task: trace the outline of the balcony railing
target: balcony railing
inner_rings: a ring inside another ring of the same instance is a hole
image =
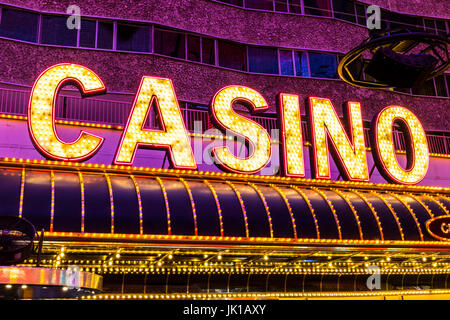
[[[131,103],[120,101],[103,100],[94,98],[84,99],[64,94],[60,94],[57,100],[56,114],[56,118],[60,120],[78,121],[105,124],[116,126],[124,126],[126,122],[131,105]],[[16,115],[26,116],[29,96],[29,91],[12,89],[0,88],[0,113]],[[185,122],[186,128],[189,132],[203,132],[214,127],[207,110],[194,109],[192,104],[186,103],[180,103],[183,117]],[[427,137],[430,153],[450,155],[450,136],[431,134],[427,134]],[[279,128],[277,119],[273,117],[255,116],[250,116],[250,118],[258,123],[262,126],[270,133]],[[406,150],[406,141],[403,132],[395,129],[393,137],[395,149],[401,151]],[[302,128],[305,141],[311,142],[311,139],[306,121],[302,121]],[[364,132],[366,146],[370,146],[370,129],[365,127]]]

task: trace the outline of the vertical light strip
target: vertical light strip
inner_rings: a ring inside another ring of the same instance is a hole
[[[294,235],[294,238],[297,239],[297,234],[295,218],[292,211],[291,207],[287,198],[283,191],[278,187],[272,184],[270,186],[278,192],[281,196],[287,208],[291,218]]]
[[[80,183],[81,195],[81,233],[84,233],[85,231],[85,189],[83,177],[81,172],[79,170],[78,174]]]
[[[427,212],[430,216],[430,218],[434,218],[434,214],[433,213],[425,203],[424,203],[417,197],[411,193],[408,193],[408,197],[409,196],[412,198],[422,206]]]
[[[296,186],[292,185],[289,186],[298,193],[303,199],[306,203],[313,218],[313,219],[315,226],[317,237],[317,239],[320,239],[320,233],[317,218],[315,214],[315,212],[308,198],[305,193]]]
[[[433,202],[434,202],[444,211],[446,215],[450,215],[449,211],[437,200],[434,197],[423,194],[422,196],[423,196],[428,199],[432,201]]]
[[[250,182],[248,184],[256,191],[263,203],[268,219],[270,231],[270,237],[273,238],[273,230],[272,219],[270,213],[269,207],[268,206],[264,195],[256,185]]]
[[[326,195],[320,190],[314,187],[311,187],[311,189],[317,192],[325,201],[328,205],[330,209],[331,210],[337,226],[338,231],[339,239],[342,240],[342,237],[341,228],[337,214],[332,204],[328,199]]]
[[[19,205],[19,218],[22,218],[23,212],[23,205],[24,195],[25,177],[26,173],[25,168],[22,169],[21,182],[20,196]]]
[[[247,239],[249,236],[249,232],[247,215],[244,203],[241,197],[241,195],[239,191],[237,189],[234,184],[228,181],[225,182],[233,189],[233,190],[236,194],[240,203],[244,219],[246,234]]]
[[[114,201],[112,187],[109,175],[106,173],[105,172],[105,177],[107,182],[109,193],[110,198],[111,216],[111,233],[114,233]]]
[[[197,220],[196,209],[192,194],[191,190],[187,182],[182,178],[180,178],[180,180],[183,184],[187,191],[190,199],[192,210],[193,217],[194,221],[194,225],[195,235],[196,237],[198,234],[198,229]]]
[[[167,217],[168,231],[168,235],[171,235],[171,225],[170,212],[168,199],[166,190],[164,185],[162,181],[159,177],[156,177],[156,179],[160,186],[164,197],[166,211]]]
[[[391,192],[388,192],[388,193],[400,202],[401,202],[403,206],[405,206],[413,218],[415,222],[419,232],[421,240],[423,241],[423,235],[422,230],[420,226],[419,222],[414,212],[410,206],[399,196]]]
[[[357,211],[351,203],[348,197],[343,193],[340,190],[332,188],[331,190],[339,195],[346,203],[351,210],[354,216],[357,223],[358,229],[360,236],[360,240],[364,240],[364,238],[362,230],[361,225]]]
[[[53,232],[54,222],[54,212],[55,194],[55,179],[53,170],[51,170],[51,207],[50,228],[50,232]]]
[[[446,196],[443,194],[439,194],[441,193],[437,194],[439,196],[447,200],[448,201],[450,201],[450,198]]]
[[[377,197],[387,206],[394,218],[396,222],[399,229],[401,236],[401,238],[404,242],[404,235],[403,230],[398,217],[395,211],[392,207],[385,199],[382,195],[383,194],[373,191],[370,192]]]
[[[377,223],[382,241],[384,241],[384,234],[379,217],[375,209],[365,196],[361,193],[354,189],[352,189],[349,191],[355,194],[360,198],[362,199],[365,204],[369,207]]]
[[[222,212],[218,197],[216,192],[214,188],[207,180],[203,180],[203,181],[205,184],[210,190],[213,195],[214,199],[216,203],[219,220],[220,228],[220,236],[222,237],[224,236],[223,221],[222,216]]]
[[[140,233],[142,236],[143,232],[143,214],[141,196],[139,186],[134,176],[132,175],[130,175],[131,180],[132,180],[135,187],[138,202],[139,214],[139,227]]]

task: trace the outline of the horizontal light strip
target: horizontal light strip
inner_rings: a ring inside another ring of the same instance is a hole
[[[287,293],[283,292],[253,293],[183,293],[161,294],[146,294],[140,293],[118,294],[104,294],[89,296],[83,296],[82,299],[87,300],[131,300],[146,299],[155,300],[178,299],[192,299],[196,300],[215,299],[246,298],[260,299],[275,298],[283,299],[308,298],[322,298],[326,297],[333,298],[369,297],[392,296],[414,295],[418,297],[429,295],[450,295],[450,290],[437,290],[403,290],[381,291],[376,290],[372,291],[354,292],[313,292],[309,293],[299,292],[293,292]]]

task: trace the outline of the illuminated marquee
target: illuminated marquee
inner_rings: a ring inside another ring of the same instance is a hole
[[[171,79],[143,76],[113,161],[121,165],[132,165],[139,147],[146,147],[165,150],[170,154],[172,166],[179,169],[196,169],[197,165],[192,150],[190,139],[185,127]],[[58,64],[47,69],[37,78],[31,92],[28,111],[28,128],[33,141],[42,154],[51,159],[74,161],[81,161],[93,156],[100,148],[105,138],[82,131],[74,142],[65,142],[59,138],[55,128],[55,111],[57,94],[62,86],[69,83],[77,85],[83,96],[105,92],[106,88],[99,76],[87,68],[76,64]],[[315,178],[330,179],[330,164],[329,157],[331,153],[344,179],[356,181],[368,181],[369,177],[360,102],[348,102],[345,110],[346,118],[343,126],[330,99],[311,97],[309,101],[309,109],[312,145],[313,173]],[[373,123],[372,134],[374,141],[372,151],[379,171],[389,181],[405,184],[416,184],[423,179],[428,169],[429,155],[426,135],[420,122],[412,112],[401,106],[389,106],[380,112]],[[266,111],[269,107],[263,96],[252,88],[237,85],[224,87],[217,92],[211,103],[211,116],[219,128],[244,138],[248,149],[248,157],[238,157],[226,146],[215,147],[212,151],[216,164],[225,170],[240,173],[257,173],[271,161],[271,142],[269,134],[260,124],[237,113],[233,108],[235,102],[242,102],[253,113]],[[280,155],[284,176],[305,177],[303,136],[301,122],[300,100],[299,95],[284,93],[279,95],[279,106],[281,130]],[[405,169],[398,162],[393,143],[393,128],[397,123],[401,126],[407,137],[407,159]],[[152,105],[156,108],[162,130],[144,128]]]

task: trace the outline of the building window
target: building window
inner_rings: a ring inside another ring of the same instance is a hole
[[[246,49],[244,45],[239,44],[227,41],[218,40],[218,45],[219,65],[223,67],[239,70],[246,71]]]
[[[187,38],[187,59],[191,61],[195,61],[200,62],[200,36],[188,35]]]
[[[436,92],[437,96],[445,97],[448,96],[446,83],[445,82],[445,75],[441,75],[434,78],[436,88]]]
[[[248,8],[257,9],[274,11],[273,4],[273,0],[245,0],[245,7]]]
[[[420,18],[406,15],[393,12],[387,12],[386,16],[389,21],[391,30],[399,29],[403,30],[407,30],[417,32],[422,31],[423,33],[423,26],[422,19]]]
[[[293,13],[300,14],[302,13],[301,9],[301,5],[300,1],[302,0],[289,0],[289,12]]]
[[[71,29],[67,28],[67,16],[58,16],[42,15],[41,38],[41,43],[46,44],[58,45],[65,46],[76,46],[77,42],[77,29]]]
[[[88,20],[83,19],[81,20],[80,39],[79,46],[82,47],[91,48],[95,48],[96,32],[96,21],[94,20]]]
[[[354,2],[349,0],[333,0],[333,4],[334,16],[335,18],[351,22],[356,22]]]
[[[100,22],[99,20],[98,25],[97,44],[97,48],[106,49],[111,49],[113,48],[113,44],[114,26],[112,22]]]
[[[282,75],[294,75],[293,60],[293,58],[292,51],[288,50],[281,50],[279,51],[280,55],[280,70]]]
[[[248,47],[248,51],[249,69],[250,72],[270,74],[278,74],[278,65],[277,50],[272,48],[254,47]]]
[[[214,65],[215,65],[215,49],[214,40],[209,38],[202,38],[202,62],[207,64]]]
[[[275,11],[282,12],[288,12],[288,5],[287,0],[274,0],[275,4]]]
[[[38,14],[20,10],[16,10],[3,7],[4,8],[0,8],[0,36],[31,42],[37,42],[37,35],[39,16]]]
[[[117,24],[117,50],[127,51],[146,52],[150,52],[150,26],[137,25]]]
[[[336,55],[332,54],[318,53],[309,53],[309,61],[311,77],[324,78],[337,78],[337,66]]]
[[[185,59],[185,34],[173,31],[159,29],[155,29],[154,34],[154,42],[155,52],[164,55],[179,58]]]
[[[308,58],[308,54],[305,52],[296,51],[295,53],[294,51],[295,66],[296,76],[309,77]]]
[[[304,0],[304,4],[305,14],[320,16],[327,16],[327,17],[331,16],[330,0]]]

